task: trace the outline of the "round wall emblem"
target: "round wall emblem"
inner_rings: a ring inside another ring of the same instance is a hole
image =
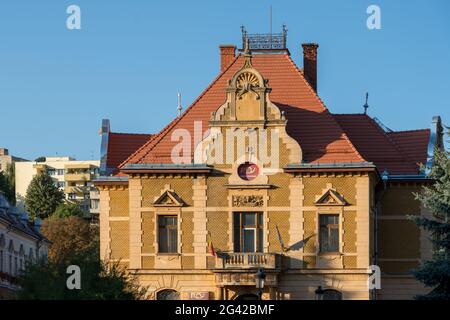
[[[256,164],[248,162],[245,162],[238,167],[238,174],[241,179],[245,180],[250,181],[254,179],[258,176],[259,172],[259,168]]]

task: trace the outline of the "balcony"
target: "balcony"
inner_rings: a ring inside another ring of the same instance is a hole
[[[215,267],[217,269],[252,269],[256,268],[273,269],[279,268],[280,263],[278,255],[273,253],[221,253],[216,256]]]
[[[84,186],[66,186],[64,189],[64,193],[67,194],[72,194],[83,195],[89,193],[90,187]]]
[[[93,175],[90,173],[66,173],[64,177],[65,181],[91,181]]]

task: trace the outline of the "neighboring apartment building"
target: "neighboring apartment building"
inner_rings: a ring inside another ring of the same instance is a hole
[[[256,299],[255,272],[262,267],[266,275],[262,299],[314,299],[319,286],[327,299],[408,299],[426,290],[408,272],[422,260],[431,257],[431,248],[426,233],[408,219],[407,215],[429,215],[412,194],[431,182],[418,163],[432,165],[433,147],[442,147],[442,126],[439,116],[433,119],[432,130],[394,131],[386,129],[367,114],[332,114],[317,95],[317,44],[303,44],[303,69],[297,68],[286,46],[286,32],[280,35],[243,35],[243,48],[238,56],[234,46],[220,46],[221,70],[217,77],[185,111],[157,134],[146,137],[111,133],[107,121],[103,123],[102,162],[108,174],[95,182],[100,191],[100,254],[104,259],[119,260],[149,288],[149,299]],[[368,287],[372,264],[381,267],[381,290]]]
[[[27,161],[27,160],[17,157],[13,156],[9,154],[9,150],[5,148],[0,148],[0,172],[5,171],[8,165],[11,165],[15,163],[16,162]]]
[[[86,160],[78,161],[70,157],[46,157],[44,162],[29,161],[16,163],[16,196],[18,204],[23,206],[24,200],[28,186],[35,175],[42,170],[47,169],[49,174],[53,179],[55,183],[64,193],[67,202],[77,203],[84,212],[92,214],[93,217],[98,216],[99,193],[91,182],[98,176],[100,162],[97,160]]]
[[[26,261],[32,261],[40,257],[47,257],[48,248],[50,243],[40,232],[40,220],[36,220],[32,223],[30,222],[27,214],[21,211],[16,207],[10,205],[2,193],[0,191],[0,300],[5,299],[12,298],[14,291],[18,289],[16,277],[19,272],[25,268]]]

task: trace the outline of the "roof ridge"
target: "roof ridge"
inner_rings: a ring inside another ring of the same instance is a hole
[[[162,129],[159,133],[155,135],[155,137],[147,142],[132,154],[124,161],[118,166],[119,169],[124,165],[142,150],[148,146],[150,146],[149,150],[141,157],[140,157],[139,161],[152,151],[156,143],[160,141],[164,137],[168,130],[174,127],[180,120],[186,116],[186,115],[196,104],[213,86],[237,61],[241,54],[238,54],[230,64],[223,70],[219,74],[203,91],[191,104],[188,108],[186,108],[182,114],[178,117],[173,120]]]
[[[131,135],[148,135],[152,136],[153,135],[157,135],[155,134],[139,133],[134,133],[118,132],[108,132],[111,134],[116,134]]]
[[[363,116],[367,114],[361,113],[332,113],[332,115],[337,116],[345,115],[352,116]]]
[[[388,134],[405,133],[417,132],[424,131],[430,131],[430,129],[428,128],[425,128],[421,129],[415,129],[407,130],[403,130],[388,132]]]
[[[307,87],[314,96],[316,98],[323,108],[325,112],[327,112],[330,116],[332,120],[341,131],[342,136],[347,143],[348,143],[350,147],[355,153],[362,161],[367,161],[360,153],[353,144],[347,135],[338,122],[334,117],[318,94],[312,87],[308,81],[306,79],[303,74],[295,63],[290,56],[285,54],[285,56],[290,62],[298,73],[299,74],[301,75],[301,79],[306,83]]]

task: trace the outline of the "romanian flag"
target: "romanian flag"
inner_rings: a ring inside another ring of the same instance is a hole
[[[210,253],[212,256],[216,256],[216,253],[213,246],[211,236],[209,232],[207,236],[208,244],[208,249]]]

